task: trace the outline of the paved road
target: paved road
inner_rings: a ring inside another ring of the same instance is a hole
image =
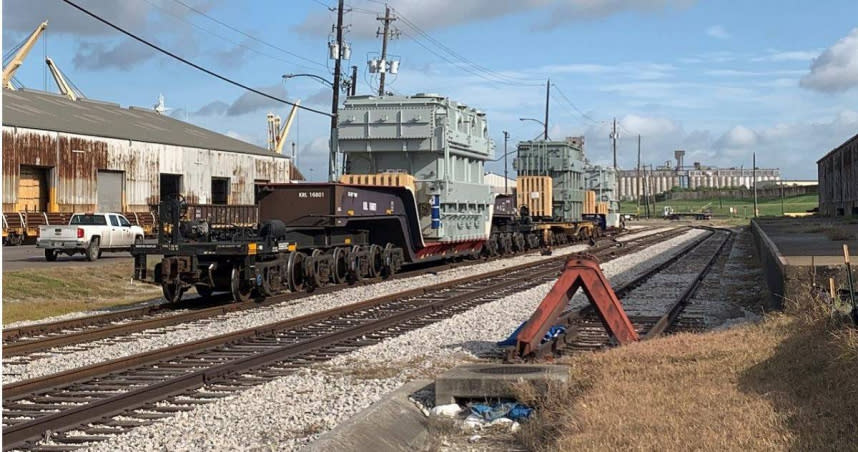
[[[100,259],[94,262],[89,262],[83,254],[77,254],[73,256],[61,254],[55,262],[48,262],[45,258],[43,249],[37,248],[33,245],[25,245],[21,246],[3,246],[2,251],[3,271],[9,271],[55,267],[86,266],[96,267],[107,265],[112,265],[133,260],[128,252],[124,252],[110,253],[105,251]]]

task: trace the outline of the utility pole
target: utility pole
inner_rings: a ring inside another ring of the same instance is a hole
[[[504,194],[508,194],[508,168],[507,151],[509,135],[509,131],[503,131],[504,137],[504,187],[505,189]]]
[[[613,166],[616,171],[617,167],[617,158],[616,145],[618,137],[616,126],[616,118],[614,118],[613,121],[612,134],[611,132],[610,139],[612,140],[613,154]]]
[[[782,215],[783,217],[785,215],[784,200],[784,187],[783,180],[780,180],[780,188]]]
[[[296,145],[295,141],[291,141],[291,159],[289,171],[289,181],[294,183],[293,178],[294,178],[293,169],[297,169],[296,152]]]
[[[638,135],[638,146],[637,161],[636,184],[636,193],[638,210],[639,210],[641,198],[641,178],[640,180],[641,174],[640,175],[641,167],[641,137],[642,136]]]
[[[548,142],[549,107],[550,85],[550,79],[548,79],[546,85],[546,97],[545,106],[544,129],[544,140]]]
[[[383,32],[381,33],[377,32],[377,36],[382,35],[382,43],[381,64],[386,65],[387,53],[387,45],[390,34],[390,23],[396,20],[395,16],[391,16],[390,6],[386,6],[385,11],[385,17],[377,17],[378,20],[383,22]],[[378,96],[382,96],[385,94],[384,89],[386,72],[387,72],[386,68],[380,72]]]
[[[356,65],[354,65],[350,68],[352,69],[350,92],[351,97],[352,96],[356,95],[357,77],[357,69],[358,69]]]
[[[752,158],[753,169],[752,167],[753,186],[754,206],[754,210],[753,217],[757,217],[758,213],[757,194],[757,189],[756,184],[757,180],[756,175],[756,168],[757,170],[756,164],[755,151]]]
[[[338,178],[337,160],[338,154],[338,110],[341,72],[342,69],[341,64],[343,53],[343,24],[344,0],[339,0],[337,14],[336,39],[332,54],[335,58],[334,76],[332,90],[332,110],[330,140],[329,165],[329,182],[336,182]]]

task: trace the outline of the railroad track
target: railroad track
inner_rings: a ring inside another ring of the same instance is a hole
[[[198,301],[188,300],[176,305],[160,304],[48,323],[38,324],[3,330],[3,358],[5,364],[25,364],[35,358],[41,357],[37,353],[55,348],[90,343],[103,339],[117,337],[220,316],[230,313],[291,302],[315,295],[333,292],[342,289],[348,285],[334,285],[321,288],[309,293],[303,292],[291,293],[270,297],[261,302],[251,301],[240,303],[232,303],[227,295],[214,297],[215,306],[206,307]],[[390,279],[401,279],[484,262],[483,260],[451,263],[412,270],[394,275]],[[597,245],[596,249],[613,245],[609,240]],[[634,234],[660,228],[649,228],[633,231]],[[380,280],[364,280],[359,284],[371,284]],[[86,349],[86,345],[75,347],[75,351]]]
[[[654,272],[649,272],[631,282],[614,289],[636,331],[643,340],[651,339],[665,333],[702,330],[706,327],[702,311],[693,307],[687,310],[689,301],[694,297],[702,282],[733,240],[733,232],[722,229],[711,229],[712,233],[705,239],[664,263]],[[561,320],[567,324],[567,334],[559,342],[550,346],[555,353],[562,354],[601,349],[613,346],[612,341],[592,307],[588,305],[566,312]]]
[[[555,279],[561,270],[558,264],[564,256],[412,290],[301,317],[115,360],[40,378],[13,383],[3,387],[3,448],[68,450],[109,437],[215,400],[246,388],[292,373],[295,369],[364,347],[444,319],[477,306]],[[605,260],[636,251],[682,233],[675,231],[631,240],[623,247],[603,247],[589,250]],[[47,435],[49,442],[41,442]]]

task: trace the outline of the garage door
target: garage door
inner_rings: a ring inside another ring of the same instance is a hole
[[[48,196],[47,183],[47,169],[38,167],[21,165],[19,183],[18,189],[17,210],[22,211],[47,211]]]
[[[98,171],[97,176],[97,209],[101,212],[122,212],[123,208],[122,199],[123,201],[124,176],[124,172],[108,171]]]

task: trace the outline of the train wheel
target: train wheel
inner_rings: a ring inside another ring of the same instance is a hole
[[[529,249],[534,249],[539,248],[539,238],[536,234],[532,234],[532,233],[527,235],[527,245]]]
[[[339,284],[345,283],[347,281],[349,274],[348,250],[344,248],[339,247],[334,249],[332,255],[331,274],[334,283]]]
[[[302,291],[305,285],[304,270],[303,266],[306,256],[301,252],[294,251],[290,254],[287,265],[288,285],[290,291],[295,292]]]
[[[195,288],[197,292],[200,297],[207,298],[211,297],[214,291],[212,287],[207,285],[197,284]]]
[[[513,236],[513,240],[514,248],[516,252],[522,252],[526,250],[525,245],[525,240],[523,234],[519,233],[515,233]]]
[[[499,248],[500,254],[505,255],[512,253],[512,239],[511,234],[504,234],[500,237],[499,244]]]
[[[236,265],[231,269],[230,289],[234,302],[245,302],[249,300],[252,292],[252,288],[248,282],[241,277],[242,270],[240,266]]]
[[[350,282],[357,282],[363,279],[365,274],[361,267],[361,247],[357,245],[354,245],[351,250],[347,257],[348,261],[349,273],[349,278]]]
[[[382,254],[382,248],[378,245],[374,244],[370,246],[368,255],[369,273],[371,277],[376,277],[381,275],[383,263]]]
[[[381,276],[386,279],[397,271],[397,262],[395,262],[393,252],[393,244],[387,243],[383,251],[382,255]]]
[[[181,283],[175,282],[177,283],[162,283],[162,289],[163,295],[165,299],[168,303],[178,303],[181,299],[185,290],[181,287]]]
[[[314,249],[311,255],[311,264],[307,268],[309,271],[308,277],[309,277],[313,287],[315,288],[324,286],[327,282],[329,278],[327,269],[324,267],[323,252],[318,249]]]
[[[279,286],[279,275],[274,268],[270,267],[264,267],[261,271],[261,275],[262,279],[261,284],[259,289],[263,296],[270,296],[274,294],[274,287]]]

